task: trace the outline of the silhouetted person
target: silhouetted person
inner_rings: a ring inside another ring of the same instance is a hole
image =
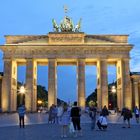
[[[70,116],[72,119],[70,120],[72,120],[75,131],[75,136],[77,136],[77,132],[81,135],[82,135],[80,123],[80,119],[81,113],[80,114],[81,110],[77,105],[77,102],[74,102],[74,105],[71,110]]]
[[[24,129],[25,124],[24,123],[24,118],[25,112],[26,110],[24,105],[20,105],[18,108],[19,120],[19,125],[21,129],[21,125]]]
[[[109,112],[106,106],[107,105],[105,105],[102,110],[102,115],[106,117],[107,116],[109,115]]]
[[[123,116],[124,125],[123,128],[125,128],[126,122],[127,120],[128,124],[128,128],[130,128],[130,118],[132,118],[132,115],[131,110],[130,110],[126,107],[125,107],[122,109],[121,116]]]

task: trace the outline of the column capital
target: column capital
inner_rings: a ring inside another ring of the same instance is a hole
[[[76,60],[81,61],[85,61],[85,58],[79,58]]]
[[[96,60],[98,61],[96,62],[100,61],[98,62],[103,61],[107,61],[107,59],[105,58],[100,58]]]

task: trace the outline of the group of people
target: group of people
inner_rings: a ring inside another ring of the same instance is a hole
[[[92,104],[89,108],[89,115],[91,119],[91,129],[95,129],[95,127],[96,123],[100,131],[101,130],[106,130],[107,128],[108,123],[107,122],[107,117],[109,114],[109,112],[106,106],[103,107],[102,111],[98,112],[100,113],[100,115],[97,121],[96,120],[96,114],[98,113],[97,108],[93,105]],[[119,118],[118,118],[119,120],[122,116],[123,118],[123,128],[127,128],[126,127],[130,128],[130,120],[133,116],[132,112],[128,107],[124,107],[121,112],[121,114]],[[136,119],[136,123],[139,123],[140,112],[137,106],[136,106],[133,111]]]
[[[77,102],[74,102],[73,106],[71,107],[69,106],[65,103],[62,105],[57,106],[53,104],[50,108],[49,112],[48,123],[56,123],[61,125],[61,137],[65,138],[66,136],[67,138],[68,128],[71,131],[74,137],[81,136],[82,136],[82,131],[80,123],[81,112],[82,112],[80,107],[77,106]],[[101,130],[106,130],[108,126],[107,117],[109,114],[109,112],[106,106],[103,107],[101,111],[98,111],[97,108],[93,105],[92,104],[89,108],[89,115],[91,119],[91,129],[94,131],[96,124],[100,131]],[[121,112],[121,116],[118,118],[123,117],[123,121],[124,123],[123,128],[127,128],[126,127],[130,128],[130,120],[133,116],[131,110],[126,107],[124,107]],[[24,105],[20,105],[18,108],[19,120],[19,126],[24,128],[24,117],[26,110],[25,106]],[[135,119],[136,117],[136,122],[139,123],[139,120],[140,112],[137,106],[134,109]],[[97,113],[100,113],[99,117],[97,119]]]
[[[89,115],[91,119],[91,129],[94,130],[95,129],[95,125],[98,124],[97,125],[100,131],[101,130],[106,130],[107,126],[107,119],[106,118],[109,114],[109,112],[106,106],[104,106],[101,112],[98,111],[97,112],[97,108],[93,105],[92,104],[89,108]],[[96,123],[96,120],[96,116],[98,112],[101,114],[100,115],[98,119]]]
[[[74,102],[73,106],[71,107],[66,104],[66,103],[62,105],[60,105],[57,107],[54,105],[51,106],[49,112],[49,116],[48,123],[59,123],[61,126],[61,137],[67,137],[67,134],[68,130],[67,132],[68,127],[74,127],[69,129],[74,129],[70,131],[74,133],[73,134],[76,138],[79,134],[79,136],[82,136],[82,132],[80,123],[81,111],[80,107],[77,106],[77,102]]]

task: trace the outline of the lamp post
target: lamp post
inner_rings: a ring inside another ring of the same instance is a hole
[[[113,83],[113,86],[111,88],[112,97],[113,101],[113,110],[115,106],[115,100],[116,88],[115,83]]]
[[[20,104],[23,104],[23,98],[25,94],[26,90],[23,84],[19,89],[18,92],[19,90],[20,98]]]

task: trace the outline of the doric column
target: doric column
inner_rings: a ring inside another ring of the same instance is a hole
[[[124,107],[129,107],[131,110],[132,106],[132,93],[131,89],[130,74],[129,63],[129,59],[124,59],[126,60],[118,60],[117,65],[117,101],[119,110],[120,110]]]
[[[117,61],[117,68],[116,66],[117,70],[117,106],[120,111],[124,106],[124,93],[123,95],[124,91],[124,87],[123,84],[124,86],[124,81],[123,77],[124,73],[123,68],[123,61],[121,59]]]
[[[57,88],[56,83],[57,85],[56,81],[57,83],[56,77],[57,79],[56,70],[56,60],[54,59],[49,59],[48,64],[48,107],[49,107],[53,104],[55,104],[56,106],[57,102]]]
[[[33,112],[37,110],[37,85],[36,87],[37,83],[37,64],[35,60],[33,59],[27,59],[26,64],[26,87],[25,100],[25,104],[27,111],[32,112]]]
[[[107,72],[107,63],[106,59],[100,59],[102,60],[98,60],[97,63],[97,100],[98,108],[101,109],[105,104],[108,108],[108,87]]]
[[[17,64],[15,60],[7,59],[5,59],[4,62],[4,74],[2,84],[2,111],[4,112],[8,111],[9,112],[16,111],[17,107]]]
[[[78,59],[77,68],[77,76],[78,90],[78,105],[83,108],[85,108],[85,59]]]
[[[138,86],[138,82],[136,81],[134,81],[134,94],[135,106],[139,107],[139,99]]]
[[[124,72],[124,76],[123,74],[124,80],[124,104],[125,106],[130,108],[131,110],[132,106],[132,95],[131,86],[130,75],[129,60],[130,59],[125,59],[124,61],[123,59],[124,66],[123,70]]]

